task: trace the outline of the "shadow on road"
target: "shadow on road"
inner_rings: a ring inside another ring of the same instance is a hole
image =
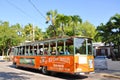
[[[88,78],[88,76],[82,75],[75,75],[64,73],[56,73],[55,75],[51,75],[51,74],[46,75],[46,76],[50,76],[63,79],[69,80],[73,80],[78,79],[79,80],[83,79]],[[35,73],[42,74],[42,72],[40,70],[28,68],[27,68],[20,67],[15,69],[18,69],[31,72]],[[16,67],[13,65],[9,65],[9,67],[14,68]]]
[[[77,80],[75,79],[79,80],[83,79],[88,78],[87,76],[79,75],[75,75],[63,73],[57,73],[57,74],[53,76],[53,75],[51,76],[55,77],[68,80]]]
[[[5,62],[5,60],[0,60],[0,62]]]
[[[22,76],[22,73],[18,73],[10,72],[0,72],[0,80],[25,80],[30,78],[28,77]],[[24,73],[24,75],[25,75],[25,74]]]

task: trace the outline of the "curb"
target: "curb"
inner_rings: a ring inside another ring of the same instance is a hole
[[[120,76],[112,75],[113,74],[108,74],[102,73],[104,74],[100,74],[104,77],[110,77],[120,79]]]

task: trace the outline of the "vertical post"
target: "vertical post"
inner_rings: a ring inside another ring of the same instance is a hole
[[[93,41],[91,41],[91,45],[92,51],[92,55],[94,55],[93,52]]]
[[[18,55],[19,51],[18,53],[18,48],[16,47],[14,47],[14,54],[12,55]]]
[[[20,55],[20,48],[18,46],[18,55]]]
[[[22,54],[19,55],[23,55],[23,50],[21,45],[20,49],[20,53]]]
[[[51,55],[50,52],[50,41],[49,43],[48,54]]]
[[[33,51],[32,49],[32,55],[34,55],[34,43],[32,47]]]
[[[37,50],[36,48],[37,54],[38,56],[39,52],[39,42],[37,45]]]
[[[43,56],[44,54],[44,44],[46,43],[43,43]]]
[[[56,55],[58,55],[57,46],[57,40],[55,41],[56,45]]]
[[[66,40],[64,40],[64,53],[65,55],[65,50],[66,44]]]
[[[30,44],[28,47],[28,55],[30,55]]]
[[[88,55],[88,41],[87,40],[89,39],[85,39],[86,41],[86,55]]]
[[[35,39],[34,38],[35,38],[35,34],[34,25],[33,27],[33,43]]]
[[[74,54],[74,56],[76,52],[75,47],[75,38],[73,38],[73,42]]]
[[[24,55],[27,55],[26,50],[26,44],[25,46]]]

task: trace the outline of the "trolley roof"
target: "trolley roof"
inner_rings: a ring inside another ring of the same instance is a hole
[[[48,42],[53,41],[63,40],[76,38],[81,38],[92,39],[84,36],[64,36],[62,37],[55,37],[42,40],[38,41],[33,41],[35,42],[31,41],[33,42],[25,42],[21,44],[21,46],[28,45],[36,45],[40,43]],[[16,47],[17,47],[17,46],[16,45]]]

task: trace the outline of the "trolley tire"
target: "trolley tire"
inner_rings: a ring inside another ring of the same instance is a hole
[[[51,71],[51,75],[53,76],[57,74],[57,72],[55,72]]]
[[[42,73],[44,74],[48,74],[47,68],[48,67],[44,66],[42,68]]]
[[[17,68],[19,67],[17,65],[14,61],[13,63],[14,67]]]

